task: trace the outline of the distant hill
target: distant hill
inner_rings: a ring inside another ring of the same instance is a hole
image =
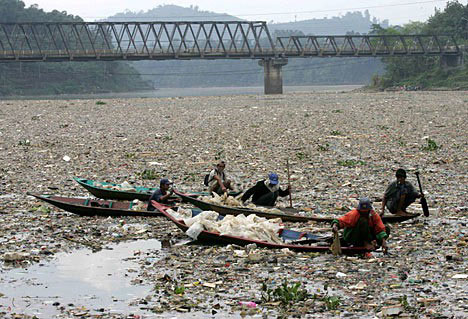
[[[183,7],[174,5],[159,5],[158,7],[145,11],[136,12],[128,11],[118,13],[104,20],[107,21],[244,21],[240,19],[231,15],[199,10],[198,6]]]
[[[141,61],[133,63],[133,67],[141,73],[143,78],[152,82],[155,88],[168,87],[256,86],[263,86],[263,68],[259,66],[257,60],[219,60],[215,61],[197,60],[187,61]],[[283,69],[284,83],[288,85],[327,84],[368,84],[372,76],[383,71],[382,64],[379,59],[369,58],[309,58],[307,59],[289,59],[289,63]],[[267,24],[272,37],[295,35],[316,34],[328,34],[333,35],[351,33],[368,33],[372,24],[379,21],[371,18],[368,12],[348,12],[344,16],[325,19],[314,19],[287,23]],[[136,12],[128,11],[116,14],[105,20],[109,21],[244,21],[234,16],[201,10],[197,7],[182,7],[174,5],[161,5],[148,11]],[[388,21],[384,21],[383,25],[388,25]]]
[[[371,29],[372,24],[379,24],[384,28],[388,27],[389,20],[379,21],[375,17],[371,19],[370,13],[366,10],[363,15],[361,12],[347,12],[343,17],[337,17],[318,19],[313,19],[284,23],[274,23],[268,25],[270,31],[293,30],[297,30],[301,32],[305,35],[344,35],[349,33],[358,34],[363,34],[368,33]]]

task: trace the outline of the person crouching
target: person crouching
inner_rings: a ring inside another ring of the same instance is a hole
[[[360,199],[357,207],[340,218],[333,220],[332,224],[332,228],[335,233],[339,229],[344,229],[343,238],[348,245],[358,247],[364,247],[370,250],[375,250],[378,246],[382,246],[385,254],[388,249],[386,241],[389,235],[389,230],[384,225],[380,216],[374,210],[371,202],[369,198],[365,197]]]

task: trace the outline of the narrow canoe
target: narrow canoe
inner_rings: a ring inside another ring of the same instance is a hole
[[[280,244],[256,240],[243,237],[228,235],[222,235],[219,233],[202,230],[197,239],[201,241],[205,241],[216,244],[234,244],[242,246],[250,244],[255,244],[259,247],[263,247],[275,249],[280,249],[287,248],[291,250],[303,252],[330,252],[330,246],[316,243],[323,242],[324,237],[302,232],[286,229],[281,229],[279,233],[281,239],[291,241]],[[170,220],[180,229],[185,233],[189,227],[181,220],[176,219],[167,211],[168,207],[155,202],[156,211],[157,210]],[[342,253],[347,255],[360,254],[367,252],[368,250],[363,247],[342,247]],[[198,212],[192,211],[193,216]],[[221,214],[219,218],[224,218]]]
[[[97,181],[79,178],[74,177],[74,180],[80,185],[86,189],[97,198],[115,200],[132,200],[137,199],[143,201],[148,201],[151,195],[158,187],[150,188],[138,186],[132,186],[131,190],[123,188],[121,184],[117,184],[105,182],[97,182]],[[207,192],[190,192],[187,196],[195,197],[200,196],[206,196],[210,194]],[[237,196],[240,192],[233,192],[229,194],[232,196]]]
[[[299,211],[292,208],[277,208],[283,211],[283,213],[265,212],[247,208],[237,207],[233,207],[215,204],[204,201],[179,192],[175,191],[176,195],[181,197],[184,202],[187,202],[205,211],[210,210],[215,211],[222,215],[237,215],[241,214],[248,215],[252,214],[269,219],[278,218],[285,222],[306,222],[310,221],[323,222],[327,222],[331,223],[337,217],[333,216],[328,217],[312,216],[306,216],[298,215]],[[387,215],[382,218],[384,223],[394,223],[406,221],[419,216],[419,214],[410,214],[406,215]]]
[[[127,216],[135,216],[158,217],[163,215],[159,211],[131,210],[134,203],[130,202],[99,200],[88,198],[76,198],[48,195],[41,195],[29,193],[27,194],[57,207],[63,210],[82,216],[110,216],[114,217]]]

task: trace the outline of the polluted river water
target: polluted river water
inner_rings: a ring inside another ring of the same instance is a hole
[[[69,307],[85,305],[93,312],[110,312],[134,314],[138,314],[142,312],[139,308],[130,306],[132,299],[145,297],[151,290],[151,286],[139,284],[136,277],[137,271],[132,269],[138,267],[130,256],[151,253],[151,256],[157,256],[154,251],[161,251],[161,242],[154,240],[141,240],[109,245],[102,250],[94,253],[88,249],[79,250],[71,253],[59,253],[52,261],[32,265],[27,268],[4,269],[3,277],[1,302],[10,313],[22,313],[41,318],[49,318],[60,313],[62,307]]]

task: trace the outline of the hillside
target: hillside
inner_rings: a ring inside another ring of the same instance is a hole
[[[137,71],[126,62],[57,62],[53,63],[35,62],[10,62],[8,63],[0,63],[0,96],[16,95],[14,96],[74,93],[91,93],[140,90],[150,88],[149,83],[142,80]],[[83,22],[80,17],[55,10],[51,12],[46,12],[36,6],[26,7],[22,1],[14,0],[1,0],[0,5],[0,22],[6,23],[27,22]],[[0,38],[0,42],[6,40]]]
[[[253,86],[263,86],[263,69],[258,64],[258,60],[224,60],[214,61],[192,60],[190,61],[144,61],[134,62],[133,66],[141,73],[144,79],[152,81],[155,88],[168,87]],[[283,68],[285,85],[354,84],[368,84],[373,75],[383,72],[383,66],[379,59],[369,58],[311,58],[307,59],[290,59],[288,65]],[[317,19],[277,24],[269,24],[268,27],[272,36],[288,36],[294,34],[328,34],[367,33],[370,29],[372,24],[378,22],[375,18],[371,18],[368,12],[350,12],[341,17],[335,17],[328,19]],[[243,20],[233,16],[206,11],[202,11],[197,7],[190,7],[186,8],[173,5],[163,5],[144,12],[134,12],[128,11],[109,17],[106,21],[240,21]],[[382,25],[388,25],[388,21],[384,21]]]

